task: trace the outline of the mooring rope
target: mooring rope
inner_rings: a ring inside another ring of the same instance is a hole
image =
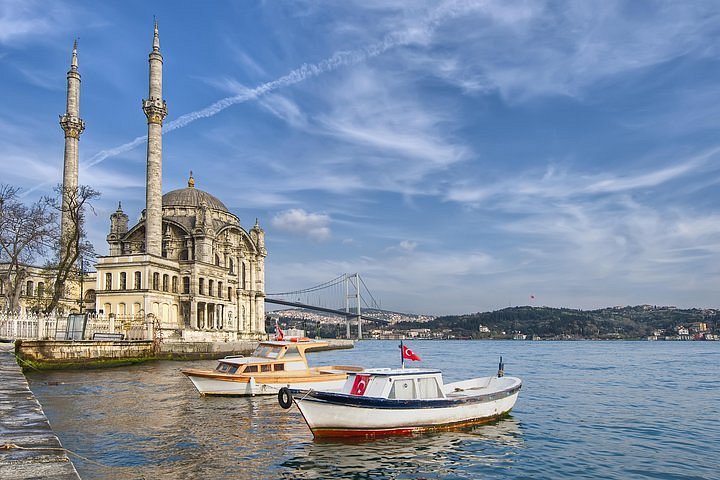
[[[65,448],[61,447],[25,447],[10,443],[6,443],[1,445],[0,446],[0,450],[9,450],[14,449],[28,451],[61,451],[68,454],[75,456],[89,463],[105,468],[115,468],[108,465],[103,464],[83,456]]]

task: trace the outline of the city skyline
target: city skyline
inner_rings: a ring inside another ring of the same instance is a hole
[[[50,193],[62,179],[63,133],[57,122],[65,107],[65,77],[74,40],[78,38],[78,70],[81,76],[80,115],[87,125],[80,141],[80,182],[103,193],[88,219],[88,234],[99,256],[108,254],[109,217],[120,202],[134,224],[144,207],[146,124],[140,101],[147,96],[147,54],[152,43],[153,15],[159,23],[168,114],[163,130],[163,193],[186,186],[191,169],[197,187],[219,198],[248,230],[257,219],[267,235],[266,286],[268,293],[306,288],[348,272],[359,272],[384,309],[413,313],[450,314],[492,310],[516,304],[588,309],[637,304],[715,307],[720,275],[719,151],[717,139],[720,8],[708,1],[686,5],[667,2],[611,2],[598,5],[563,2],[304,2],[285,4],[270,2],[216,3],[212,8],[188,2],[91,4],[75,0],[51,3],[9,0],[0,5],[0,86],[8,94],[0,108],[0,168],[3,182],[20,188],[28,203]]]

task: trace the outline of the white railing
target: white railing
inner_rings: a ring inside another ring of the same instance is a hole
[[[62,340],[68,338],[68,316],[40,315],[21,315],[0,313],[0,338],[13,339],[39,340],[54,339]],[[129,340],[152,340],[154,331],[152,319],[147,319],[141,316],[132,315],[118,316],[93,315],[87,315],[84,331],[71,338],[80,339],[79,335],[85,340],[100,339],[107,340],[122,333],[122,339]]]

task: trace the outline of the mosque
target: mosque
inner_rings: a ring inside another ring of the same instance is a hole
[[[146,184],[146,204],[137,224],[131,226],[120,204],[111,216],[108,238],[109,255],[97,257],[95,289],[84,294],[88,301],[94,292],[94,307],[97,313],[125,321],[152,318],[158,323],[166,340],[191,341],[230,341],[265,337],[264,284],[264,261],[267,254],[263,232],[257,221],[248,231],[217,197],[197,188],[191,171],[186,187],[162,194],[162,125],[167,113],[166,103],[162,96],[162,74],[163,58],[160,51],[158,26],[155,22],[152,49],[149,55],[149,95],[142,103],[148,126]],[[67,75],[67,109],[60,122],[65,134],[63,186],[78,186],[78,143],[85,126],[79,115],[80,76],[78,69],[77,48],[76,44],[73,49],[71,67]],[[64,232],[68,227],[68,219],[63,218],[60,225]]]

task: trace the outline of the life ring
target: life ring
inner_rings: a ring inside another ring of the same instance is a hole
[[[290,391],[287,387],[282,387],[278,393],[278,401],[280,406],[284,409],[289,409],[292,404],[292,395]]]

